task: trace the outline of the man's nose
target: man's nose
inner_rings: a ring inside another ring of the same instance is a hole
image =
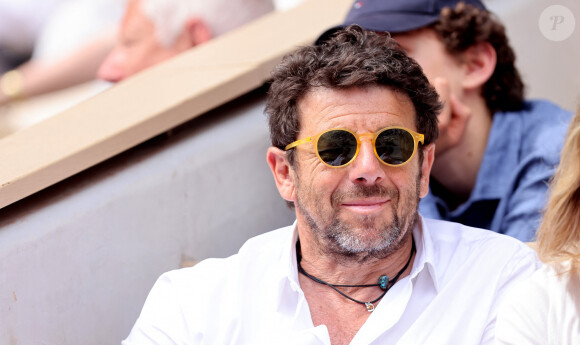
[[[97,73],[97,78],[107,81],[116,83],[122,80],[126,77],[124,71],[125,58],[123,53],[118,48],[114,48],[107,56],[102,63]]]
[[[385,172],[381,163],[375,154],[373,144],[371,138],[360,138],[361,142],[358,155],[352,163],[349,172],[350,179],[355,183],[369,185],[373,185],[385,178]]]

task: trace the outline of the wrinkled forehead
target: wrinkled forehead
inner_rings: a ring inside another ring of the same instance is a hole
[[[321,130],[332,128],[347,128],[352,130],[373,131],[388,126],[404,126],[415,131],[416,114],[414,105],[407,94],[392,87],[380,85],[372,85],[360,87],[340,88],[317,87],[310,90],[299,100],[297,104],[299,127],[300,131],[307,129],[308,131]]]

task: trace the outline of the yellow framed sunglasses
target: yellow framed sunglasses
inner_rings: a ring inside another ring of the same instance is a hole
[[[370,137],[374,148],[374,152],[377,158],[384,164],[391,166],[402,166],[411,160],[415,154],[419,142],[424,143],[424,135],[402,127],[386,127],[374,133],[367,133],[357,134],[350,130],[341,128],[335,128],[326,130],[316,135],[294,141],[285,147],[286,151],[308,142],[312,143],[318,157],[324,164],[330,167],[343,167],[351,163],[358,155],[361,143],[361,138],[366,137]]]

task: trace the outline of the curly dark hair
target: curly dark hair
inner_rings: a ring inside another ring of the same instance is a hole
[[[497,55],[497,65],[491,77],[484,85],[482,91],[482,96],[486,101],[488,107],[491,112],[520,110],[523,106],[524,96],[524,84],[515,65],[515,54],[509,43],[504,27],[500,22],[491,12],[460,2],[455,8],[447,7],[442,10],[439,20],[430,26],[442,41],[449,53],[454,54],[465,52],[469,47],[482,42],[489,42],[495,50]]]
[[[339,31],[322,45],[301,47],[292,53],[285,56],[272,73],[272,80],[268,94],[265,111],[269,117],[269,126],[272,145],[281,149],[296,139],[299,129],[298,102],[313,88],[321,87],[333,89],[343,89],[381,85],[386,86],[409,96],[415,108],[415,121],[417,130],[425,136],[424,146],[434,141],[438,137],[437,116],[441,108],[438,95],[425,76],[417,63],[407,55],[394,40],[387,36],[366,31],[356,24]],[[294,150],[290,150],[288,156],[291,165],[294,160]],[[419,150],[421,158],[423,150]]]

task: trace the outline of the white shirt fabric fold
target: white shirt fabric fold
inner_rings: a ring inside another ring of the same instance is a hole
[[[207,259],[191,268],[180,269],[163,274],[152,288],[138,320],[123,345],[143,344],[257,344],[330,345],[328,330],[324,325],[314,327],[306,299],[299,285],[295,249],[297,233],[294,224],[253,238],[245,243],[237,254],[225,259]],[[374,344],[388,345],[393,344],[493,344],[497,306],[508,287],[518,280],[529,276],[540,266],[535,252],[519,241],[490,231],[471,228],[455,223],[420,218],[413,231],[417,252],[410,275],[397,282],[384,297],[353,339],[351,345]]]

